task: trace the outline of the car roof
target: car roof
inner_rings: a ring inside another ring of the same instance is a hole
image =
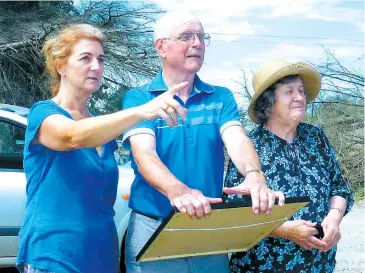
[[[23,117],[27,117],[28,113],[29,113],[29,109],[24,107],[13,105],[8,104],[4,104],[0,103],[0,110],[1,110],[13,113],[19,115]]]
[[[26,126],[27,124],[27,116],[29,112],[29,109],[24,107],[13,105],[8,104],[0,103],[0,119],[4,118],[11,121],[22,124]]]

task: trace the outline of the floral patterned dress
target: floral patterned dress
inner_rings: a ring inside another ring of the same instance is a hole
[[[300,123],[297,128],[297,137],[290,143],[280,138],[261,126],[253,130],[249,135],[260,157],[261,167],[267,178],[267,183],[270,188],[276,191],[282,191],[286,197],[309,196],[311,201],[308,205],[296,213],[290,220],[307,220],[321,223],[329,211],[331,197],[336,195],[345,198],[347,202],[346,214],[353,205],[353,196],[349,187],[342,175],[333,150],[327,138],[322,130],[309,124]],[[231,272],[333,272],[335,265],[336,246],[326,253],[321,253],[317,250],[307,251],[294,243],[286,239],[267,237],[246,253],[233,253],[230,262]],[[244,178],[230,160],[224,186],[230,187],[235,186],[243,182]],[[241,195],[224,196],[225,202],[238,201]]]

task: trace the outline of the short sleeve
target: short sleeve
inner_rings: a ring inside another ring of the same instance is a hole
[[[227,89],[224,89],[225,94],[224,102],[222,110],[219,121],[220,134],[222,135],[224,131],[228,128],[232,126],[242,126],[240,122],[240,117],[236,101],[231,91]]]
[[[46,101],[41,101],[34,104],[31,108],[28,115],[27,120],[27,125],[25,141],[25,148],[29,148],[33,140],[37,134],[40,127],[43,122],[47,117],[55,114],[59,114],[67,117],[72,118],[68,113],[51,100]]]
[[[349,212],[353,205],[354,201],[353,194],[346,179],[343,176],[336,157],[335,152],[332,146],[322,130],[321,131],[321,137],[325,145],[326,153],[328,154],[329,158],[327,165],[328,166],[328,170],[330,174],[331,183],[330,190],[330,196],[340,196],[346,199],[346,209],[345,214]]]
[[[127,130],[123,133],[122,143],[122,147],[127,150],[131,150],[129,138],[134,135],[141,134],[149,134],[155,137],[156,126],[154,120],[150,121],[145,120],[140,122],[131,128]],[[152,100],[142,90],[138,89],[133,89],[128,91],[124,97],[123,102],[122,109],[124,110],[142,105]]]

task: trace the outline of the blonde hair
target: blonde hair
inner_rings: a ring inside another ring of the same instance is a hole
[[[51,87],[52,95],[56,96],[58,92],[60,87],[61,77],[57,69],[59,67],[65,65],[71,52],[73,47],[77,43],[82,39],[89,39],[98,41],[104,48],[104,36],[101,30],[91,25],[87,24],[76,24],[67,26],[60,31],[56,36],[47,40],[44,45],[42,49],[45,59],[46,68],[45,72],[48,73],[51,79]]]

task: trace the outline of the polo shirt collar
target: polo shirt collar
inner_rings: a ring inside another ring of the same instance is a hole
[[[156,76],[150,83],[147,88],[147,91],[152,92],[156,92],[167,91],[168,89],[163,79],[162,74],[162,70],[160,70],[158,74]],[[195,74],[194,83],[194,92],[199,93],[203,92],[206,93],[211,93],[215,91],[215,87],[200,80],[200,79],[197,74],[196,76]]]

